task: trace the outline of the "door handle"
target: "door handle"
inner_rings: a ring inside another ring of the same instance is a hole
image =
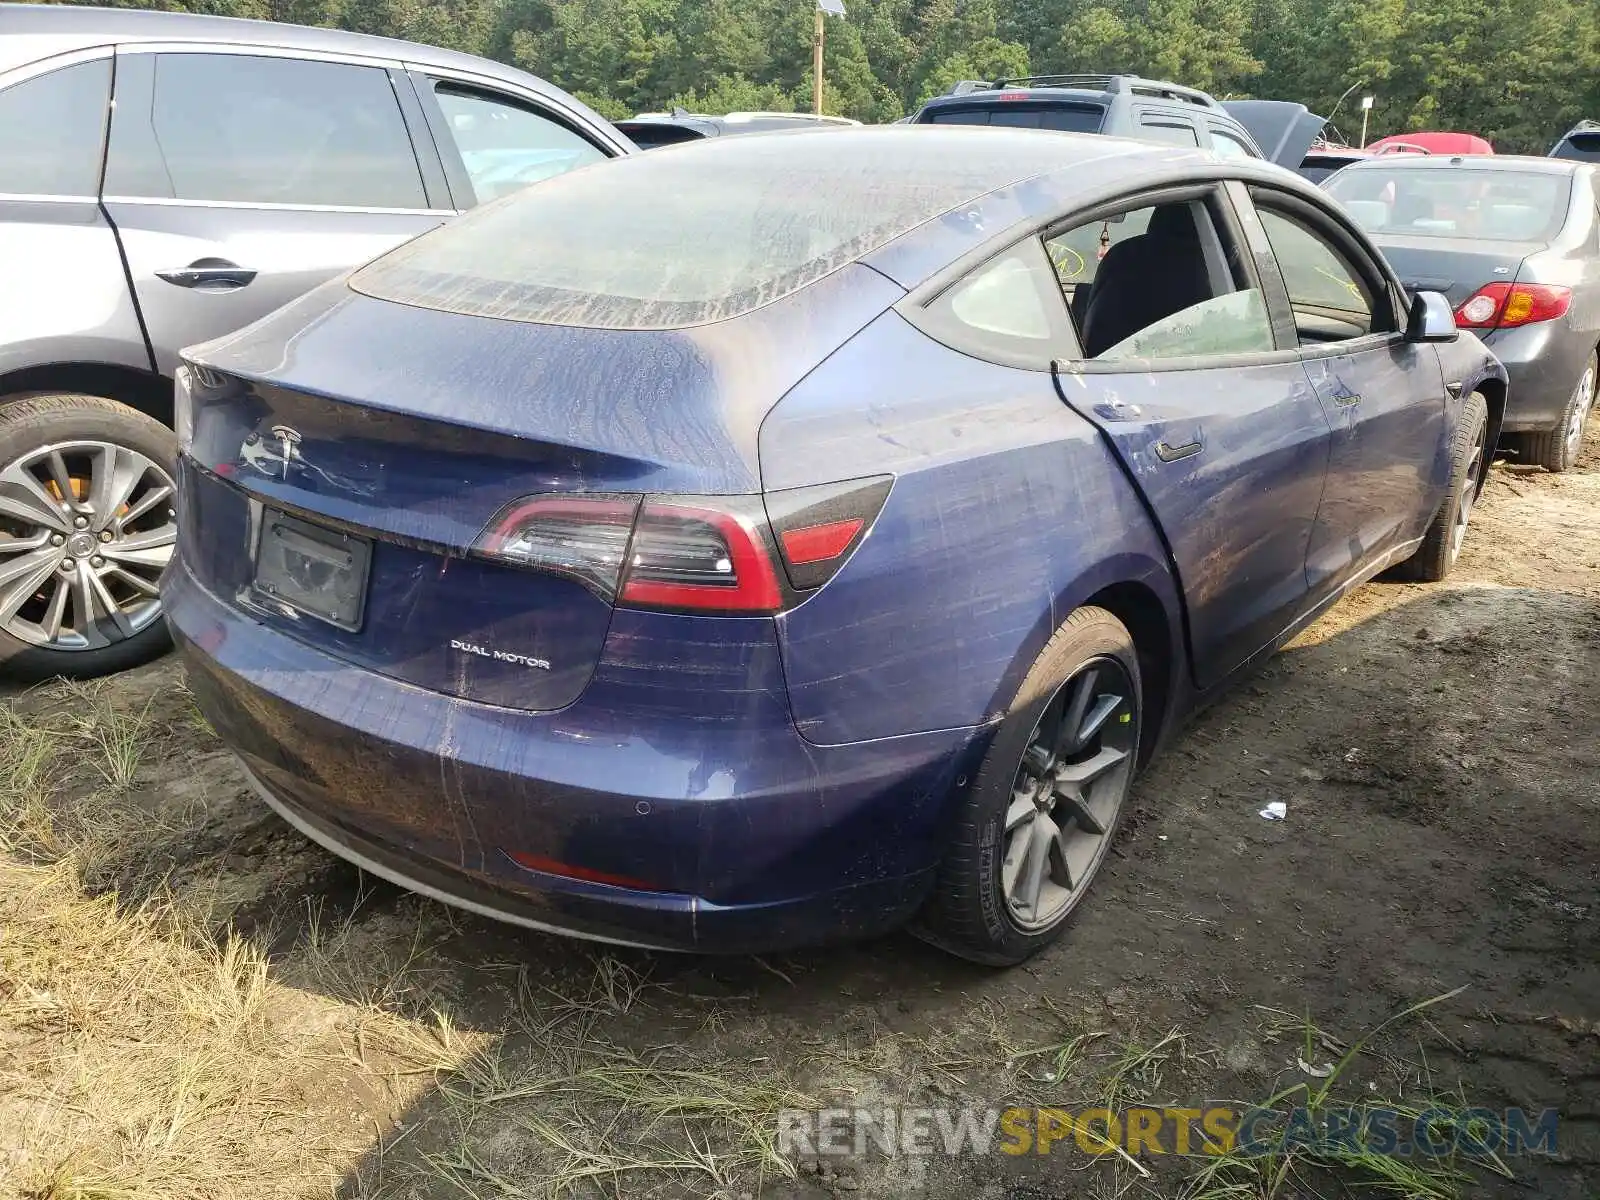
[[[210,258],[197,260],[186,267],[156,271],[156,277],[176,286],[206,291],[230,291],[245,287],[254,280],[258,272],[221,259]]]
[[[1199,454],[1204,447],[1198,439],[1175,447],[1163,440],[1157,443],[1155,448],[1157,456],[1164,462],[1170,463]]]

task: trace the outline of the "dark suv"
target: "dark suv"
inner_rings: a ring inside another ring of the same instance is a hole
[[[1127,75],[1048,75],[990,81],[962,81],[947,94],[928,101],[911,118],[912,123],[985,125],[1034,128],[1127,137],[1152,142],[1209,149],[1225,158],[1267,158],[1247,129],[1208,93],[1184,86]]]
[[[134,665],[167,645],[155,584],[174,546],[172,398],[180,348],[230,333],[462,210],[533,181],[633,150],[611,126],[572,97],[527,74],[482,59],[401,42],[319,29],[176,13],[0,4],[0,662],[7,673],[90,675]]]

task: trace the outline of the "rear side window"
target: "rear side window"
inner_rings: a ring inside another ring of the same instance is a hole
[[[1593,162],[1600,162],[1600,131],[1576,133],[1564,138],[1553,153],[1551,157]]]
[[[164,53],[156,59],[150,123],[153,140],[143,150],[158,162],[134,164],[122,175],[121,121],[106,190],[112,194],[206,202],[373,208],[427,208],[420,170],[387,73],[380,68],[262,56]]]
[[[0,194],[94,197],[98,195],[111,74],[109,58],[62,68],[0,90]]]
[[[1236,136],[1224,130],[1211,127],[1212,150],[1220,157],[1227,159],[1253,159],[1257,157],[1254,151]]]
[[[1094,105],[1043,104],[1022,102],[1005,102],[989,105],[936,108],[929,116],[927,123],[978,125],[1018,128],[1038,128],[1064,132],[1099,133],[1103,122],[1105,109]]]
[[[1162,144],[1194,148],[1198,148],[1199,144],[1198,134],[1194,126],[1183,122],[1159,120],[1144,118],[1140,125],[1140,136],[1145,140]]]
[[[1181,201],[1136,208],[1053,234],[1044,243],[1068,303],[1085,359],[1092,361],[1167,360],[1206,356],[1266,353],[1276,348],[1265,300],[1236,266],[1243,258],[1225,238],[1208,203]],[[1109,241],[1111,227],[1121,226],[1121,236]],[[1085,250],[1090,244],[1098,247],[1092,258]]]
[[[1034,244],[1026,243],[1023,249],[1015,249],[995,259],[952,289],[947,298],[951,315],[959,322],[980,333],[1038,341],[1048,340],[1056,333],[1045,298],[1037,288],[1029,252]]]
[[[437,99],[479,203],[490,201],[524,186],[608,157],[593,144],[551,118],[504,100],[442,83],[435,88]]]

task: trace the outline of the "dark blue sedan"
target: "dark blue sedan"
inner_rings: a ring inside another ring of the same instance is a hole
[[[1261,659],[1351,588],[1387,568],[1437,580],[1454,562],[1505,403],[1504,372],[1436,295],[1407,295],[1361,230],[1328,197],[1276,167],[1105,138],[990,129],[893,127],[721,139],[581,170],[537,185],[428,234],[237,334],[191,351],[179,385],[181,546],[162,593],[202,710],[285,820],[361,867],[441,900],[525,926],[646,947],[745,952],[869,934],[912,921],[923,937],[983,963],[1015,963],[1055,937],[1103,862],[1136,770],[1199,700]]]

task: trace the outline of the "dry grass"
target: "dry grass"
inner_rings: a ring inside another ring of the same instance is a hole
[[[639,1053],[608,1040],[617,1025],[644,1016],[656,991],[647,963],[573,951],[565,973],[506,967],[486,985],[507,1015],[495,1028],[462,1028],[461,964],[449,955],[461,932],[448,912],[420,901],[372,907],[364,890],[335,904],[287,874],[273,886],[288,899],[248,937],[237,922],[241,897],[253,894],[227,866],[227,845],[211,845],[228,788],[179,786],[216,744],[180,686],[129,701],[121,688],[55,686],[0,706],[0,1195],[52,1200],[326,1196],[339,1186],[381,1196],[741,1195],[793,1170],[774,1149],[777,1109],[812,1104],[760,1063],[688,1061],[665,1049]]]
[[[276,983],[265,951],[217,919],[215,888],[169,888],[156,849],[182,830],[130,798],[143,755],[165,735],[152,719],[152,706],[119,710],[97,689],[73,688],[33,698],[26,716],[13,704],[0,709],[0,1191],[46,1200],[127,1200],[179,1196],[294,1196],[325,1194],[365,1146],[342,1146],[332,1107],[347,1035],[365,1022],[398,1034],[374,1072],[406,1071],[416,1057],[430,1071],[453,1068],[472,1052],[459,1038],[422,1053],[428,1033],[413,1023]],[[105,878],[121,878],[133,902],[99,885]]]

